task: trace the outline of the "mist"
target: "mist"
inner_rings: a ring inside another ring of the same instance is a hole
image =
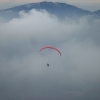
[[[100,100],[100,85],[99,87],[100,81],[100,43],[100,19],[94,19],[93,16],[85,16],[75,20],[75,19],[66,18],[63,22],[55,16],[50,14],[44,10],[38,11],[33,9],[27,13],[23,11],[19,12],[19,17],[13,18],[10,21],[5,18],[0,17],[0,84],[0,99],[3,100],[60,100]],[[53,46],[57,48],[61,51],[62,55],[61,57],[59,53],[54,50],[47,49],[40,52],[38,51],[45,46]],[[47,63],[51,64],[47,67]]]

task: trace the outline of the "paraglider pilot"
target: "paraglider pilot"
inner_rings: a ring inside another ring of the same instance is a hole
[[[49,66],[49,64],[47,63],[48,68]]]

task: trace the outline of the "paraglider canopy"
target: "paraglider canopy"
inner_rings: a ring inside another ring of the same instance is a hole
[[[48,48],[51,49],[56,50],[60,55],[61,57],[61,53],[60,50],[59,50],[56,48],[52,46],[46,46],[42,48],[41,48],[39,52],[43,50]]]

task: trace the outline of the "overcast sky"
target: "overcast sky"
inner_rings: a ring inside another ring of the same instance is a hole
[[[44,11],[38,12],[40,11],[33,10],[27,13],[20,12],[20,18],[15,18],[9,21],[1,17],[0,18],[0,100],[100,100],[100,19],[94,19],[90,16],[83,17],[76,20],[66,18],[66,20],[62,21]],[[48,45],[53,46],[57,48],[61,51],[62,55],[60,57],[59,53],[54,50],[47,49],[40,52],[39,51],[41,48]],[[51,67],[47,67],[47,63],[49,63]]]
[[[64,2],[65,3],[74,5],[78,7],[86,10],[93,11],[100,10],[100,0],[45,0],[46,1],[59,2]],[[1,1],[0,4],[0,9],[3,9],[11,7],[18,5],[25,4],[29,2],[38,2],[45,1],[43,0],[0,0]]]

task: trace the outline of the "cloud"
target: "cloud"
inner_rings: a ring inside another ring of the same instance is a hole
[[[67,18],[63,21],[57,19],[57,17],[46,12],[45,10],[37,11],[34,9],[27,13],[23,12],[23,11],[19,13],[20,17],[11,19],[10,21],[2,21],[2,17],[0,20],[0,57],[0,84],[1,82],[0,89],[0,99],[3,100],[9,99],[12,100],[28,100],[26,99],[35,100],[67,100],[88,100],[89,98],[92,100],[100,100],[99,92],[100,93],[99,85],[100,83],[99,79],[100,73],[100,65],[99,61],[100,53],[100,43],[99,39],[100,35],[99,34],[100,30],[99,26],[100,26],[100,19],[95,19],[91,16],[87,16],[79,19],[74,19]],[[51,50],[46,50],[39,52],[42,47],[47,45],[51,45],[57,47],[62,53],[62,57],[59,56],[58,52]],[[45,66],[48,63],[50,63],[50,67]]]

